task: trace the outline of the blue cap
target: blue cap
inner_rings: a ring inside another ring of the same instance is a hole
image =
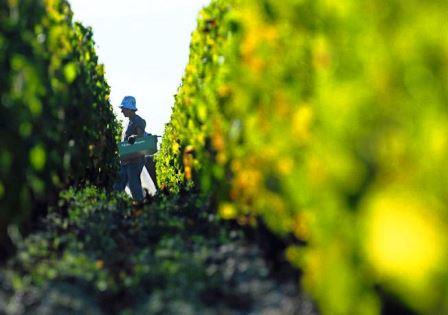
[[[120,108],[124,108],[132,110],[137,111],[136,103],[136,99],[132,96],[125,96],[121,103]]]

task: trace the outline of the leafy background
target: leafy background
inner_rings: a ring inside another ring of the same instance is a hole
[[[5,243],[6,229],[9,224],[30,225],[33,218],[43,215],[47,205],[56,202],[60,190],[73,186],[83,185],[87,183],[108,186],[112,184],[117,165],[116,140],[118,133],[118,124],[109,101],[109,87],[105,81],[103,65],[98,64],[92,37],[92,30],[72,21],[72,13],[66,1],[27,1],[3,1],[0,5],[0,93],[0,124],[1,128],[0,171],[0,243]]]
[[[87,311],[94,313],[162,313],[183,311],[193,313],[260,313],[267,310],[280,313],[323,314],[431,314],[448,312],[447,293],[447,161],[448,39],[445,35],[447,4],[442,1],[383,1],[215,0],[199,14],[197,30],[192,34],[190,57],[157,158],[159,194],[142,206],[132,208],[128,197],[110,192],[117,165],[116,141],[120,129],[110,107],[103,66],[98,64],[90,29],[72,21],[72,13],[65,0],[0,2],[0,142],[0,246],[9,259],[0,272],[0,310],[12,314],[38,310]]]
[[[170,123],[167,127],[158,162],[160,184],[175,192],[181,187],[198,187],[217,201],[221,217],[252,225],[260,219],[275,233],[286,240],[291,237],[304,242],[305,246],[291,244],[285,253],[291,263],[304,272],[301,282],[326,314],[380,313],[384,301],[383,295],[396,297],[415,311],[425,313],[446,312],[447,273],[445,269],[447,248],[445,230],[447,226],[446,190],[447,170],[447,62],[448,40],[441,30],[446,28],[443,15],[448,6],[442,1],[417,2],[387,1],[247,1],[215,1],[200,14],[198,29],[192,36],[190,63],[186,69]]]

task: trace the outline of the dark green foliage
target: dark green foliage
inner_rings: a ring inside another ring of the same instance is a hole
[[[91,29],[73,23],[71,10],[66,0],[45,1],[37,0],[1,1],[0,6],[0,192],[0,246],[4,245],[5,232],[8,225],[22,223],[42,214],[47,205],[55,201],[60,190],[72,185],[81,185],[87,183],[110,187],[117,166],[116,141],[118,125],[109,102],[109,87],[105,81],[103,66],[98,64]]]
[[[213,208],[201,198],[194,194],[171,197],[158,196],[148,205],[141,209],[133,209],[125,195],[108,195],[94,187],[79,191],[71,190],[63,193],[57,209],[51,211],[42,223],[42,229],[25,239],[15,238],[19,251],[16,257],[10,261],[7,268],[0,271],[0,312],[13,313],[17,308],[21,312],[38,312],[47,306],[48,311],[85,312],[116,314],[218,314],[223,312],[241,314],[251,311],[256,313],[269,307],[278,311],[287,310],[286,306],[296,311],[304,303],[310,306],[304,298],[299,297],[295,279],[280,283],[274,279],[258,247],[246,241],[241,231],[218,219]]]

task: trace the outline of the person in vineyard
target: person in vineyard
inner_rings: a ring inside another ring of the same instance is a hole
[[[145,164],[145,156],[142,152],[131,156],[127,156],[121,159],[121,164],[118,181],[114,184],[114,190],[119,191],[124,191],[127,185],[128,185],[134,200],[139,202],[143,201],[143,192],[140,175]],[[125,96],[120,106],[122,112],[125,117],[129,118],[129,122],[124,132],[122,141],[127,141],[132,144],[135,142],[136,138],[144,136],[146,124],[145,120],[136,114],[137,109],[136,104],[136,99],[132,96]]]

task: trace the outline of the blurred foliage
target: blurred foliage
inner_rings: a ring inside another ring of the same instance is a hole
[[[123,194],[107,194],[102,190],[92,187],[88,187],[81,190],[70,189],[62,193],[58,203],[41,222],[40,228],[24,240],[19,235],[14,239],[19,250],[16,256],[10,260],[5,268],[0,268],[0,314],[81,314],[257,314],[268,308],[282,314],[292,314],[306,302],[308,311],[299,314],[314,314],[307,301],[299,295],[295,281],[280,282],[273,277],[259,249],[246,241],[241,230],[230,223],[221,221],[207,200],[195,194],[189,194],[172,196],[157,195],[151,203],[141,208],[131,208],[129,197]]]
[[[92,37],[92,30],[72,21],[72,12],[66,0],[25,0],[21,1],[0,1],[0,8],[0,177],[0,247],[8,225],[21,223],[42,214],[47,204],[55,201],[60,190],[71,185],[95,184],[110,187],[117,165],[116,141],[118,125],[109,102],[109,88],[104,77],[104,68],[98,62]]]
[[[421,314],[448,313],[447,229],[448,132],[448,43],[446,17],[448,2],[439,0],[422,1],[333,1],[215,0],[200,13],[197,30],[192,34],[190,59],[177,95],[170,123],[166,127],[157,166],[159,186],[173,192],[193,187],[214,195],[220,206],[220,216],[246,224],[255,224],[254,216],[262,218],[271,230],[284,237],[293,235],[307,246],[290,246],[285,253],[290,262],[303,270],[302,283],[317,301],[323,314],[377,314],[386,309],[389,299]]]

